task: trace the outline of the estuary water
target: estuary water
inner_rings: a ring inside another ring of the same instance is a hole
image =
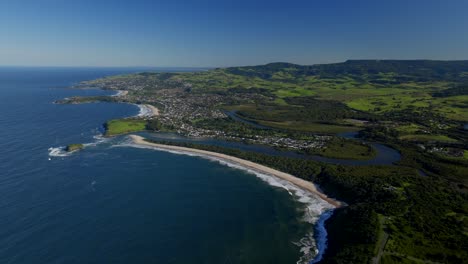
[[[297,263],[305,263],[317,256],[318,249],[324,249],[325,233],[320,223],[328,216],[327,205],[318,199],[266,175],[255,175],[239,168],[202,158],[139,148],[131,145],[125,136],[107,139],[101,137],[103,123],[110,119],[138,115],[138,107],[127,104],[98,103],[77,105],[53,105],[54,100],[77,95],[102,95],[110,92],[98,90],[75,90],[66,88],[78,82],[116,74],[134,72],[142,69],[66,68],[0,68],[0,227],[0,263]],[[64,153],[61,148],[72,143],[85,143],[86,147],[81,151],[71,154]]]

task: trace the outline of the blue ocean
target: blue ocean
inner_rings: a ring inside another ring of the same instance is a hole
[[[306,210],[314,207],[314,201],[303,197],[274,180],[231,166],[203,158],[134,147],[125,136],[108,139],[102,137],[103,125],[107,120],[138,115],[139,107],[130,104],[98,103],[75,105],[53,104],[55,100],[76,96],[113,94],[109,91],[69,89],[74,83],[106,76],[139,71],[143,69],[103,68],[19,68],[0,68],[0,263],[235,263],[307,263],[321,246],[323,235],[313,224],[320,220],[320,214],[306,216]],[[86,148],[70,155],[61,150],[70,143],[84,143]],[[322,211],[318,203],[316,212]]]

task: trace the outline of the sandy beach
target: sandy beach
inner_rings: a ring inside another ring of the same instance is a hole
[[[210,157],[218,159],[232,163],[237,164],[260,173],[274,176],[281,179],[289,182],[300,188],[316,195],[330,204],[336,207],[340,207],[344,205],[340,202],[329,197],[323,193],[319,191],[313,183],[296,177],[294,176],[253,162],[235,157],[219,153],[208,151],[196,149],[177,146],[168,145],[153,143],[146,141],[143,137],[136,135],[130,135],[130,137],[134,143],[140,145],[153,147],[158,149],[183,152],[201,155]]]
[[[151,110],[152,114],[152,116],[159,116],[160,112],[159,114],[159,109],[154,106],[146,104],[145,106],[149,108]]]
[[[128,91],[124,90],[118,90],[116,94],[111,96],[118,97],[122,97],[127,95],[128,93]]]
[[[142,105],[137,105],[140,109],[140,114],[139,112],[138,116],[143,117],[153,117],[158,116],[160,115],[159,110],[157,107],[147,104],[140,104]]]

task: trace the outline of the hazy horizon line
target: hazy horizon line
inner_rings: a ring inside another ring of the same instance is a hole
[[[159,69],[175,68],[196,69],[212,69],[219,68],[238,67],[255,66],[266,65],[276,63],[287,63],[299,65],[304,66],[310,66],[317,65],[330,64],[343,63],[347,61],[443,61],[447,62],[454,61],[468,61],[468,59],[428,59],[424,58],[406,59],[380,58],[363,58],[361,59],[351,59],[341,60],[333,62],[328,62],[310,63],[304,64],[285,61],[274,61],[263,63],[257,63],[237,65],[223,66],[150,66],[144,65],[122,66],[91,65],[0,65],[0,68],[66,68],[120,68]]]

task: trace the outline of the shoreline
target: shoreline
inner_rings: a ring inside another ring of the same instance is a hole
[[[115,97],[123,97],[127,95],[128,93],[128,91],[126,90],[117,90],[117,93],[113,95],[110,96]]]
[[[156,117],[160,115],[159,109],[156,107],[152,105],[146,104],[135,104],[140,110],[137,116],[140,117]]]
[[[184,147],[152,143],[145,140],[145,138],[137,135],[129,135],[134,144],[157,148],[162,150],[175,151],[179,151],[194,154],[203,155],[209,157],[214,158],[233,163],[254,171],[273,176],[286,181],[294,185],[299,188],[309,192],[317,196],[329,204],[336,208],[344,206],[342,202],[336,200],[329,197],[323,193],[311,182],[298,178],[294,176],[263,165],[246,160],[220,153],[215,152]]]

